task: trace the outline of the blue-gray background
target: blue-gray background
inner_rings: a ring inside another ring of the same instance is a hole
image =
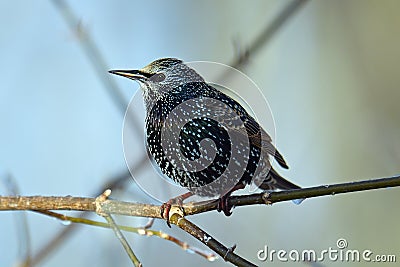
[[[126,169],[122,145],[122,114],[111,98],[80,45],[79,30],[84,29],[89,33],[104,57],[108,68],[139,68],[157,58],[171,56],[189,61],[202,60],[230,63],[239,50],[245,48],[288,2],[284,1],[206,1],[200,2],[178,1],[73,1],[67,2],[81,22],[73,32],[51,1],[0,1],[0,65],[0,174],[2,178],[11,174],[19,186],[21,195],[59,195],[92,196],[102,183]],[[253,57],[245,71],[259,86],[269,101],[275,118],[277,145],[292,169],[281,173],[302,186],[310,186],[389,176],[399,172],[400,150],[399,98],[400,22],[398,1],[311,1],[290,20],[280,32]],[[257,261],[256,252],[267,244],[271,249],[314,249],[318,251],[335,246],[337,238],[346,238],[350,249],[369,249],[378,254],[396,254],[400,261],[399,208],[399,189],[385,189],[308,200],[298,207],[290,202],[267,207],[257,206],[236,209],[230,218],[214,212],[190,218],[227,246],[237,243],[237,253],[256,263],[268,265]],[[75,234],[65,239],[63,245],[42,262],[40,266],[131,266],[127,256],[111,231],[83,225]],[[127,234],[132,247],[145,266],[173,265],[214,266],[225,265],[221,259],[214,263],[207,263],[203,258],[185,252],[170,242],[153,237],[143,237]],[[0,212],[0,266],[11,266],[18,261],[18,237],[14,212]],[[32,252],[36,251],[64,226],[59,221],[29,212],[28,217]],[[188,243],[207,250],[202,244],[175,228],[169,229],[159,220],[153,227],[175,235]],[[149,201],[132,183],[127,192],[113,196],[125,200]],[[113,78],[123,92],[127,102],[139,87],[125,79]],[[146,220],[127,218],[118,221],[132,225],[142,225]],[[138,142],[138,161],[143,155],[143,144]],[[7,187],[2,184],[0,194],[5,194]],[[325,266],[334,265],[325,261]]]

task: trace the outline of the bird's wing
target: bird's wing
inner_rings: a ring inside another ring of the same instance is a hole
[[[257,147],[266,151],[270,155],[272,155],[279,164],[281,166],[286,169],[288,169],[288,166],[280,152],[276,149],[272,143],[272,139],[269,135],[247,111],[236,101],[230,97],[226,95],[221,93],[218,97],[229,99],[227,101],[229,108],[228,110],[225,105],[213,107],[213,111],[218,115],[221,120],[221,117],[224,121],[223,126],[235,131],[244,137],[248,137],[251,144]],[[232,122],[235,116],[227,116],[229,112],[237,114],[241,119],[241,124],[236,123]],[[243,127],[243,123],[245,127],[245,131]]]
[[[233,131],[238,134],[238,138],[249,138],[249,142],[253,145],[265,151],[270,155],[273,156],[280,166],[287,169],[288,167],[283,157],[272,143],[272,139],[268,134],[246,110],[234,99],[211,86],[204,83],[193,83],[193,86],[183,88],[179,87],[172,91],[171,90],[169,95],[175,97],[181,97],[182,90],[185,89],[185,97],[187,100],[205,97],[208,97],[217,100],[209,111],[213,114],[213,117],[217,117],[219,122],[225,127]],[[157,123],[163,128],[164,120],[160,115],[164,113],[162,109],[163,104],[159,102],[160,106],[155,110],[161,114],[154,114],[149,118],[158,117]],[[194,131],[201,130],[202,127],[207,127],[208,123],[203,124],[201,123],[194,127],[200,129],[191,129]],[[239,115],[240,120],[237,119]]]
[[[281,153],[276,149],[272,143],[272,140],[268,133],[260,126],[258,124],[251,116],[250,119],[245,122],[246,129],[248,130],[248,134],[250,142],[254,145],[262,149],[266,150],[268,154],[272,155],[282,168],[288,169],[288,166]],[[252,129],[256,129],[258,128],[254,126],[257,125],[260,132],[256,132]]]

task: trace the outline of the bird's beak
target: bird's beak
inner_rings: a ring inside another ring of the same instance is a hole
[[[110,70],[109,73],[125,77],[133,80],[144,81],[148,78],[146,74],[143,71],[139,70]]]

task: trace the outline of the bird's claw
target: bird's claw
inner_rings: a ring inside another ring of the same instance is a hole
[[[162,204],[160,210],[160,214],[163,219],[165,219],[167,224],[170,229],[171,227],[170,221],[169,218],[169,213],[171,209],[171,200],[169,200],[169,201]]]
[[[160,210],[160,214],[162,218],[166,220],[167,225],[171,228],[170,219],[170,213],[172,205],[174,204],[178,205],[179,209],[181,210],[183,215],[185,214],[183,207],[183,200],[181,196],[177,196],[179,197],[173,198],[171,199],[161,205]]]
[[[220,196],[217,206],[217,211],[219,212],[223,211],[226,216],[230,216],[232,214],[231,209],[232,211],[233,206],[231,206],[228,202],[228,196],[222,196],[221,198]]]

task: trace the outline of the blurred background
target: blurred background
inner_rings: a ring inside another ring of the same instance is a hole
[[[106,70],[118,68],[139,68],[160,57],[177,57],[187,61],[206,60],[229,64],[257,38],[290,1],[274,1],[71,1],[63,5],[57,1],[18,1],[0,1],[0,82],[0,195],[8,195],[7,177],[13,177],[21,195],[72,196],[95,196],[105,183],[127,175],[122,143],[123,115],[128,102],[138,89],[138,85],[126,79],[108,76]],[[280,172],[292,181],[304,187],[390,176],[400,172],[400,106],[397,102],[400,98],[400,32],[399,1],[372,1],[309,1],[286,21],[282,28],[255,53],[249,55],[248,62],[242,69],[260,88],[270,104],[275,119],[277,147],[287,160],[291,170]],[[292,250],[336,248],[336,240],[346,238],[349,249],[369,249],[376,254],[395,254],[400,261],[400,238],[399,188],[393,188],[309,199],[298,205],[288,202],[273,205],[236,208],[230,218],[214,211],[189,218],[228,247],[237,244],[236,253],[261,266],[299,265],[295,263],[263,262],[257,261],[257,251],[264,248]],[[62,244],[39,262],[36,266],[131,266],[129,259],[111,230],[80,225],[74,232],[62,239]],[[34,213],[27,213],[29,235],[21,235],[21,212],[0,212],[0,266],[15,266],[27,250],[20,243],[28,244],[33,256],[58,233],[67,227],[57,220]],[[221,259],[210,263],[200,256],[187,253],[173,243],[157,238],[127,234],[128,240],[144,266],[230,266]],[[113,198],[129,201],[156,203],[140,190],[131,178],[113,192]],[[206,251],[206,247],[175,227],[167,228],[164,221],[156,221],[152,229],[164,231]],[[138,146],[137,157],[138,165],[143,159],[143,129],[137,129]],[[118,222],[135,226],[145,225],[146,220],[137,218],[118,218]],[[338,265],[325,260],[324,266]],[[121,94],[115,93],[114,87],[119,88]],[[245,88],[242,97],[246,99]]]

